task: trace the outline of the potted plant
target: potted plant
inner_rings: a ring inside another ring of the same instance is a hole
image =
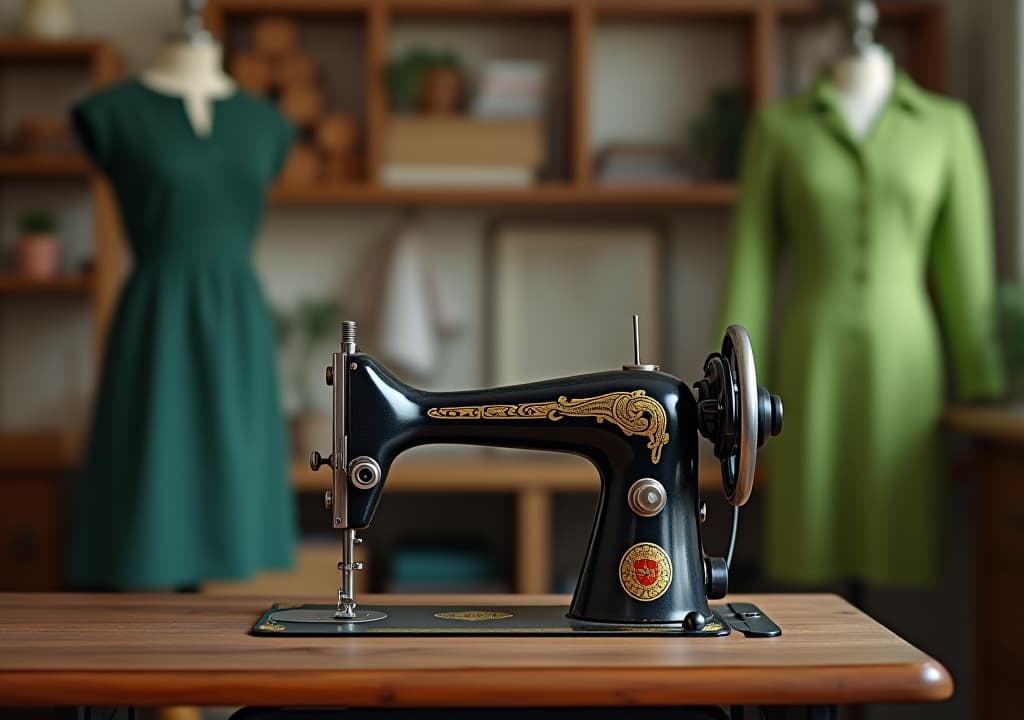
[[[417,48],[409,51],[388,65],[387,80],[393,109],[398,112],[411,112],[417,110],[430,114],[448,114],[457,112],[461,105],[463,90],[463,74],[461,65],[455,53],[449,50],[439,51]]]
[[[420,99],[420,110],[428,114],[454,114],[460,109],[463,95],[463,74],[457,57],[452,51],[443,51],[434,54],[432,61],[424,74],[422,95]]]
[[[328,446],[331,440],[331,417],[323,398],[329,398],[329,394],[321,392],[323,384],[322,361],[328,351],[323,347],[340,325],[341,307],[336,301],[305,299],[291,312],[276,311],[275,318],[279,342],[285,351],[287,386],[292,413],[291,428],[293,451],[297,457],[305,456],[313,448]]]
[[[706,110],[693,124],[690,131],[690,142],[695,176],[715,180],[735,180],[739,166],[739,159],[747,118],[747,101],[742,91],[735,88],[723,88],[714,92]]]
[[[56,217],[52,213],[45,211],[34,211],[23,214],[17,222],[20,235],[17,252],[19,273],[37,279],[47,279],[58,275],[60,256],[60,243],[56,233],[57,227]]]

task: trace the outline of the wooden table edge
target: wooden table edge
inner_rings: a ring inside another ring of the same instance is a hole
[[[260,705],[414,707],[456,707],[637,706],[755,704],[850,704],[887,702],[932,702],[948,699],[953,693],[953,679],[939,662],[930,661],[872,666],[867,674],[863,665],[752,667],[744,688],[729,683],[729,674],[738,667],[644,668],[563,669],[559,668],[485,668],[470,670],[407,670],[181,671],[0,671],[0,706],[29,706],[62,705]],[[786,687],[791,677],[800,677],[800,688]]]

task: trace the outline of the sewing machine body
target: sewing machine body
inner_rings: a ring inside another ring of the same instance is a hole
[[[654,371],[611,371],[486,390],[435,393],[414,389],[401,382],[368,354],[349,354],[346,375],[349,416],[347,422],[349,456],[376,458],[383,478],[372,489],[348,493],[348,526],[359,530],[369,526],[385,488],[388,470],[400,452],[423,444],[450,443],[557,451],[581,455],[592,462],[601,476],[601,491],[595,522],[569,615],[573,619],[601,622],[680,622],[694,609],[709,618],[699,527],[697,479],[697,427],[679,419],[696,417],[696,403],[689,388],[674,376]],[[651,517],[638,516],[631,508],[626,494],[634,483],[645,478],[655,479],[665,490],[665,507]],[[640,557],[622,562],[629,549],[644,542],[652,546]],[[651,571],[636,579],[636,570]]]
[[[334,388],[333,451],[327,458],[314,451],[310,462],[314,470],[326,465],[333,470],[333,483],[325,498],[335,528],[343,532],[340,587],[335,611],[275,609],[267,625],[276,631],[284,623],[330,623],[352,626],[387,619],[387,609],[357,610],[351,576],[362,567],[354,559],[356,532],[370,526],[385,490],[390,467],[401,452],[419,445],[445,443],[569,452],[589,459],[602,479],[599,503],[576,589],[565,617],[573,627],[636,628],[666,626],[692,634],[726,634],[725,613],[735,614],[734,628],[757,622],[761,615],[731,610],[715,613],[707,600],[724,597],[727,587],[727,560],[705,555],[700,530],[705,516],[698,492],[698,435],[710,438],[722,464],[725,495],[737,507],[748,499],[753,480],[754,454],[767,437],[781,431],[782,402],[756,385],[752,353],[745,331],[735,325],[728,330],[721,353],[710,355],[694,391],[680,379],[640,362],[638,321],[634,316],[634,363],[617,370],[504,387],[452,392],[429,392],[408,386],[355,344],[355,323],[343,323],[341,346],[327,370],[327,383]],[[769,622],[761,634],[777,634],[778,628]]]

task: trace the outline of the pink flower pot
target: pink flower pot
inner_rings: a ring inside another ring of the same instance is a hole
[[[55,277],[59,272],[60,252],[60,245],[57,236],[47,233],[34,233],[22,237],[19,242],[17,254],[19,271],[22,275],[36,279],[47,279]]]

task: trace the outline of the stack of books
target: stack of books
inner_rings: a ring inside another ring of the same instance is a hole
[[[671,146],[631,143],[612,143],[599,152],[597,166],[599,183],[607,185],[656,185],[675,184],[689,180],[687,173],[683,170],[675,149]]]
[[[545,62],[529,60],[492,60],[487,62],[480,76],[476,94],[471,106],[472,114],[478,117],[499,118],[539,118],[544,114],[548,80],[547,68]]]

